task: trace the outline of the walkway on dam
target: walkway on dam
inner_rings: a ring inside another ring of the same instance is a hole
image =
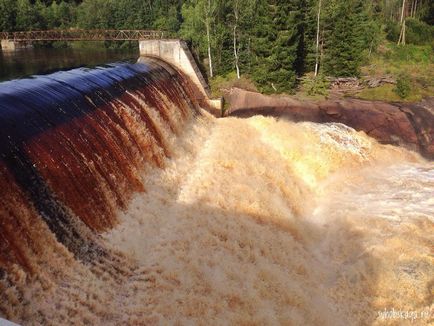
[[[67,30],[51,30],[31,31],[9,32],[0,32],[0,40],[5,40],[18,42],[21,41],[25,42],[38,41],[117,41],[128,40],[135,41],[149,39],[161,39],[168,36],[166,32],[155,30],[95,30],[73,29],[69,29]]]

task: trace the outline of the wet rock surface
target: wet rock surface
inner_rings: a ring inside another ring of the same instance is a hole
[[[434,159],[434,98],[428,98],[419,103],[390,103],[378,101],[368,101],[350,98],[344,99],[317,101],[300,101],[286,96],[269,96],[239,89],[232,89],[224,96],[229,105],[228,116],[247,117],[258,114],[289,119],[295,121],[330,122],[338,122],[349,126],[359,131],[361,130],[381,143],[397,145],[419,152],[428,159]]]

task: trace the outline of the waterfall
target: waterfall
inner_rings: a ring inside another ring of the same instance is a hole
[[[134,325],[178,324],[236,324],[353,325],[382,323],[392,308],[430,316],[434,267],[432,255],[434,172],[432,163],[407,150],[379,143],[365,134],[338,123],[320,124],[262,117],[217,119],[200,109],[188,80],[167,65],[153,59],[143,59],[137,64],[115,64],[93,69],[77,69],[1,83],[0,90],[0,316],[21,324]]]
[[[39,241],[33,236],[34,226],[42,223],[47,226],[59,242],[79,259],[88,260],[93,253],[102,254],[106,251],[85,237],[109,229],[117,224],[116,213],[118,209],[125,209],[132,193],[146,191],[139,175],[145,167],[163,167],[164,158],[170,156],[169,140],[179,132],[183,124],[198,113],[197,105],[192,99],[187,82],[180,74],[164,65],[149,59],[140,64],[115,64],[93,69],[76,69],[28,79],[16,80],[0,84],[0,161],[2,194],[0,198],[1,220],[0,235],[1,239],[0,266],[5,271],[13,263],[28,271],[34,270],[31,251],[35,251]]]

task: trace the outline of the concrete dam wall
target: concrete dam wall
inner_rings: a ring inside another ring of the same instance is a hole
[[[195,61],[185,41],[179,39],[163,40],[157,40],[143,40],[139,42],[140,51],[140,55],[144,57],[154,57],[167,62],[188,77],[196,88],[195,93],[196,99],[204,106],[212,110],[221,110],[221,99],[210,99],[210,89],[207,83]]]

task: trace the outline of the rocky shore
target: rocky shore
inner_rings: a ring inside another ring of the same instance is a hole
[[[294,121],[331,122],[340,122],[357,130],[361,130],[381,143],[397,145],[419,152],[428,159],[434,159],[434,98],[429,98],[419,103],[390,103],[378,101],[368,101],[351,98],[317,101],[300,101],[287,96],[269,96],[232,87],[225,95],[225,100],[230,105],[226,114],[230,116],[247,117],[259,114],[289,119]]]

